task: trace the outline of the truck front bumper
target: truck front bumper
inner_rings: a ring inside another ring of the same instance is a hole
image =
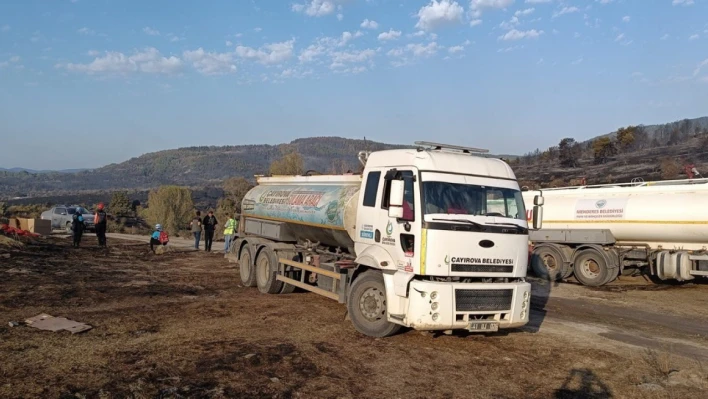
[[[465,329],[482,332],[523,326],[529,322],[531,286],[528,282],[498,283],[460,283],[421,281],[410,281],[408,300],[408,310],[404,324],[416,330],[434,330]]]

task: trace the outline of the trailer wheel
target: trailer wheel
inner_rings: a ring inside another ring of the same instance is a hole
[[[347,309],[353,325],[357,331],[368,336],[375,337],[385,337],[397,333],[402,326],[392,323],[387,320],[387,311],[385,287],[382,274],[374,271],[366,271],[357,277],[352,284],[350,288],[347,300]]]
[[[259,252],[256,261],[255,271],[257,284],[259,291],[265,294],[275,294],[280,293],[283,285],[282,281],[277,280],[276,276],[278,262],[276,254],[269,246],[264,246]]]
[[[577,280],[583,285],[595,287],[603,285],[611,278],[614,270],[611,271],[603,254],[593,249],[584,249],[576,253],[573,264],[574,274]]]
[[[535,274],[540,277],[549,281],[557,281],[567,277],[569,274],[569,266],[564,262],[564,258],[560,251],[556,248],[551,246],[542,246],[534,248],[531,260],[531,265]]]
[[[239,267],[241,280],[243,285],[247,287],[252,287],[256,286],[255,269],[254,271],[253,259],[250,245],[246,244],[241,251],[239,259]]]

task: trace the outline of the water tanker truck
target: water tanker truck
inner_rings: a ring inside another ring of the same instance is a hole
[[[530,307],[530,284],[525,280],[528,260],[528,221],[519,186],[511,168],[501,160],[481,156],[484,150],[416,141],[415,148],[358,153],[364,168],[362,174],[257,177],[257,184],[243,199],[239,234],[226,257],[239,264],[241,282],[266,294],[286,294],[300,288],[346,304],[348,317],[358,332],[375,337],[390,336],[405,327],[421,330],[442,330],[465,329],[476,333],[523,326],[528,322]],[[500,199],[505,205],[492,211],[487,204]]]
[[[573,274],[580,283],[589,286],[601,286],[616,279],[620,273],[624,275],[644,274],[655,280],[673,280],[684,281],[708,276],[708,179],[696,179],[655,182],[636,182],[624,184],[568,187],[522,192],[526,205],[542,194],[544,206],[541,216],[543,229],[531,232],[530,239],[533,246],[531,266],[535,274],[555,280],[569,277]]]

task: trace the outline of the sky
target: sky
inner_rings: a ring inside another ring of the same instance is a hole
[[[91,168],[119,162],[149,152],[187,146],[285,143],[301,137],[337,136],[403,144],[423,140],[485,148],[496,154],[520,154],[557,144],[563,136],[584,140],[632,124],[654,124],[708,115],[708,0],[230,0],[18,0],[0,2],[0,166],[39,169]]]

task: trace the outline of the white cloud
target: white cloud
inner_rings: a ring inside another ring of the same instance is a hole
[[[499,53],[506,53],[514,51],[519,49],[523,49],[525,47],[523,46],[509,46],[511,47],[501,48],[496,51]]]
[[[513,16],[509,21],[502,21],[499,26],[503,29],[508,30],[515,29],[513,28],[519,24],[519,20],[517,16]]]
[[[426,6],[421,7],[417,14],[418,20],[416,28],[428,31],[447,25],[449,25],[461,22],[465,10],[457,2],[449,0],[433,0]]]
[[[415,43],[406,44],[406,46],[390,50],[387,55],[392,58],[397,58],[391,64],[396,67],[399,67],[407,65],[411,63],[417,58],[427,58],[436,54],[442,48],[435,42],[431,42],[427,44]],[[456,47],[455,50],[450,51],[450,53],[458,52],[457,51]]]
[[[305,63],[313,61],[321,55],[325,53],[326,49],[324,46],[318,44],[316,45],[311,45],[307,48],[301,51],[298,58],[300,62]]]
[[[91,63],[85,64],[78,64],[70,63],[57,65],[57,67],[64,68],[73,72],[80,72],[90,74],[125,74],[139,72],[157,74],[174,74],[180,72],[183,66],[182,60],[174,56],[166,57],[162,56],[158,50],[154,48],[147,48],[143,50],[135,52],[129,56],[119,52],[106,52],[104,56],[95,58]]]
[[[470,26],[473,27],[480,25],[483,21],[480,19],[474,19],[470,21]]]
[[[256,33],[257,31],[257,33],[262,31],[263,29],[261,27],[257,27],[253,29]]]
[[[370,49],[366,49],[364,50],[356,50],[348,52],[347,51],[339,52],[335,52],[331,53],[332,61],[330,67],[331,69],[342,68],[346,66],[346,64],[353,63],[361,63],[365,62],[370,61],[374,58],[376,54],[376,50]]]
[[[604,5],[609,4],[615,1],[613,0],[596,0],[596,2],[600,2],[599,3]]]
[[[77,33],[84,35],[92,35],[96,32],[86,27],[84,27],[77,30]]]
[[[553,0],[525,0],[525,3],[532,4],[542,4],[549,3]]]
[[[464,51],[464,47],[460,45],[456,46],[453,46],[448,48],[448,52],[452,54],[453,54]]]
[[[340,4],[346,0],[309,0],[304,3],[295,4],[291,7],[292,11],[302,13],[309,16],[318,17],[329,15],[335,12]]]
[[[699,39],[701,37],[697,34],[694,34],[690,36],[689,39],[691,41]]]
[[[11,30],[11,26],[6,24],[1,27],[0,26],[0,31],[5,32],[7,32]]]
[[[624,33],[620,33],[615,39],[615,42],[618,42],[624,39],[625,35]]]
[[[391,29],[387,32],[382,32],[382,33],[378,35],[378,39],[382,41],[394,40],[399,38],[403,32],[399,31],[395,31]]]
[[[669,34],[665,34],[659,39],[662,40],[667,40],[670,36]]]
[[[95,50],[91,50],[87,52],[87,56],[88,55],[92,57],[96,57],[101,53]]]
[[[257,50],[249,47],[239,46],[236,49],[236,54],[240,57],[247,59],[255,60],[263,64],[279,64],[291,58],[293,54],[295,40],[291,38],[291,40],[283,42],[269,44],[265,45]]]
[[[571,65],[578,65],[582,63],[584,59],[582,58],[584,57],[581,57],[571,62]]]
[[[149,27],[144,27],[143,30],[144,33],[148,35],[155,36],[159,36],[160,34],[161,33],[157,30]]]
[[[343,14],[339,13],[338,15],[337,13],[337,19],[340,21],[342,21],[344,17]]]
[[[566,14],[569,14],[578,12],[580,10],[576,7],[569,7],[565,6],[567,7],[563,7],[560,11],[554,12],[552,18],[556,18]]]
[[[411,52],[414,56],[419,57],[428,57],[436,54],[439,48],[440,48],[436,42],[431,42],[426,45],[420,44],[421,43],[415,44],[408,44],[406,47],[407,50]]]
[[[673,0],[672,3],[673,6],[681,5],[685,6],[689,6],[694,4],[694,0]]]
[[[377,29],[379,25],[378,24],[376,21],[366,19],[361,23],[360,27],[362,28],[369,29]]]
[[[510,41],[516,40],[520,40],[526,38],[533,39],[537,38],[545,32],[543,30],[539,31],[533,29],[525,31],[521,31],[513,29],[503,35],[498,37],[499,40]]]
[[[470,14],[473,19],[477,19],[481,16],[484,9],[504,9],[508,7],[514,3],[514,0],[471,0],[470,5]]]
[[[205,75],[217,75],[236,72],[237,68],[234,62],[235,54],[231,52],[223,53],[207,52],[201,47],[196,50],[190,51],[184,51],[183,57],[186,61],[191,62],[193,67],[199,72]]]
[[[528,9],[521,10],[517,10],[514,14],[514,16],[518,17],[521,16],[526,16],[532,14],[535,10],[535,8],[526,8]]]
[[[21,59],[21,57],[19,56],[12,56],[9,60],[9,62],[14,63],[18,63]]]
[[[225,40],[225,44],[227,47],[231,47],[233,44],[234,43],[229,40],[227,40],[226,42]]]
[[[694,77],[698,75],[704,67],[708,67],[708,59],[704,59],[701,63],[700,62],[694,71],[693,74]]]
[[[631,18],[630,16],[624,16],[622,19],[623,22],[630,22]]]

